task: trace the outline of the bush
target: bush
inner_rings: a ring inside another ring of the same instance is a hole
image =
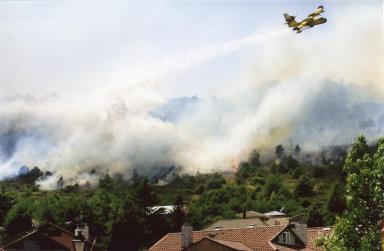
[[[304,174],[304,172],[303,167],[299,166],[299,167],[295,169],[292,173],[292,177],[296,179],[297,179]]]
[[[266,180],[264,178],[258,177],[257,176],[252,179],[252,184],[255,185],[264,185],[266,184]]]

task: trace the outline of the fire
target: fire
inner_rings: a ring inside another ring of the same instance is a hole
[[[248,151],[244,150],[243,150],[233,158],[231,164],[231,169],[232,169],[234,173],[236,173],[242,160],[246,158]]]

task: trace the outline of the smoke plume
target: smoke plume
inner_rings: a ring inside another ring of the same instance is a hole
[[[305,31],[297,36],[285,27],[273,28],[237,40],[190,51],[182,58],[167,59],[130,81],[126,86],[99,89],[77,98],[55,94],[44,96],[3,96],[0,101],[0,160],[1,178],[9,177],[16,174],[21,166],[35,166],[52,172],[53,176],[39,183],[43,188],[54,189],[58,177],[64,177],[66,184],[90,182],[95,185],[101,174],[121,174],[128,180],[134,171],[148,175],[163,167],[180,166],[184,172],[192,173],[230,170],[234,160],[244,159],[252,149],[268,150],[281,143],[302,145],[304,149],[319,149],[324,146],[349,143],[356,134],[365,133],[372,139],[380,135],[384,127],[383,79],[382,70],[382,37],[377,26],[377,15],[372,15],[371,10],[353,7],[337,16],[331,16],[325,26]],[[249,63],[241,78],[216,89],[214,96],[206,98],[186,98],[166,99],[156,91],[159,85],[166,85],[169,78],[192,67],[203,67],[206,62],[246,49]],[[348,17],[359,14],[359,20]]]

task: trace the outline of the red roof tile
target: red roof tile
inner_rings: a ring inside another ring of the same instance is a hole
[[[242,243],[238,242],[225,241],[223,240],[214,239],[208,238],[213,241],[221,244],[228,247],[232,248],[236,250],[247,251],[251,251],[253,250],[247,247]]]
[[[193,243],[207,237],[212,239],[226,241],[235,242],[239,242],[243,244],[247,247],[252,249],[256,249],[262,251],[270,251],[274,250],[273,246],[268,242],[274,237],[283,230],[287,226],[270,226],[266,227],[247,228],[239,229],[214,230],[210,231],[193,231]],[[181,251],[181,233],[172,233],[167,235],[155,244],[148,250],[152,251]]]
[[[328,235],[331,233],[331,229],[329,228],[325,228],[319,227],[321,228],[309,228],[307,231],[307,248],[311,249],[310,250],[320,251],[323,249],[321,248],[316,246],[315,244],[315,240],[319,237],[323,235]]]
[[[278,234],[284,230],[288,226],[267,226],[263,227],[234,229],[203,231],[193,231],[193,244],[205,238],[208,238],[223,244],[226,243],[241,243],[247,248],[258,251],[289,250],[298,250],[304,251],[322,250],[314,245],[315,239],[321,234],[329,234],[331,230],[322,228],[311,228],[307,230],[308,238],[308,242],[307,247],[303,249],[293,246],[292,247],[279,245],[271,242]],[[181,245],[181,233],[170,233],[165,236],[150,248],[149,251],[178,251],[182,250]]]

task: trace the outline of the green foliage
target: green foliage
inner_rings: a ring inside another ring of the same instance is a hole
[[[380,224],[384,215],[384,139],[380,139],[378,143],[376,152],[372,153],[366,142],[365,137],[361,136],[354,141],[352,148],[348,154],[344,168],[347,175],[345,188],[346,202],[346,212],[337,220],[331,235],[321,241],[326,250],[380,250],[381,243],[380,232]]]
[[[208,180],[207,187],[209,189],[218,189],[222,187],[222,186],[226,184],[226,181],[223,176],[220,175],[216,173],[217,174],[214,174],[212,178]]]
[[[6,187],[5,189],[5,185],[3,185],[0,192],[0,224],[1,226],[4,222],[5,217],[9,210],[11,209],[12,205],[12,198],[8,195],[5,193]]]
[[[255,148],[249,155],[248,161],[251,166],[256,167],[260,166],[261,165],[260,158],[260,154]]]
[[[323,208],[321,203],[314,203],[310,208],[307,221],[308,227],[321,227],[325,225],[325,217]]]
[[[286,162],[286,166],[288,170],[293,170],[299,167],[300,165],[300,164],[296,159],[291,156],[288,156]]]
[[[63,227],[67,221],[76,222],[87,221],[92,235],[98,238],[97,249],[120,251],[122,246],[126,250],[138,250],[147,248],[164,236],[167,232],[178,232],[182,223],[186,220],[197,230],[203,228],[217,220],[234,218],[245,209],[261,212],[284,209],[284,212],[290,215],[305,213],[311,226],[322,226],[333,223],[337,216],[343,215],[345,204],[340,203],[344,195],[342,170],[339,164],[328,164],[322,167],[322,175],[317,175],[316,166],[299,162],[299,152],[292,153],[294,157],[285,152],[284,147],[280,145],[276,149],[277,160],[271,160],[261,164],[259,151],[252,151],[247,161],[241,163],[236,174],[228,173],[201,174],[191,175],[174,174],[173,181],[166,185],[158,186],[134,172],[132,180],[126,184],[121,177],[107,175],[101,178],[97,188],[84,187],[77,184],[66,186],[57,191],[40,191],[36,185],[30,184],[31,180],[21,182],[21,180],[3,181],[7,188],[0,192],[0,202],[5,201],[0,209],[4,216],[4,224],[9,235],[29,228],[32,218],[41,222],[49,220]],[[156,205],[174,205],[174,214],[168,215],[152,212],[149,208]],[[185,200],[188,214],[185,216],[184,205]],[[374,237],[366,237],[367,241]]]
[[[277,145],[275,149],[275,153],[276,157],[280,159],[284,156],[285,152],[285,150],[283,146],[281,145]]]
[[[337,182],[338,183],[334,183],[328,197],[327,202],[327,207],[328,211],[336,214],[340,214],[344,211],[346,206],[345,203],[346,203],[345,200],[341,183]]]
[[[255,175],[257,171],[257,167],[256,167],[252,165],[247,162],[244,162],[240,163],[238,170],[236,174],[236,180],[239,184],[244,182],[247,179]]]
[[[295,169],[292,173],[293,178],[298,179],[302,174],[303,176],[304,172],[303,167],[299,166],[299,167]]]
[[[43,176],[43,172],[37,167],[35,167],[28,172],[24,174],[22,174],[17,177],[17,181],[21,183],[25,183],[28,184],[33,185],[38,178],[42,176]]]
[[[307,176],[303,175],[302,175],[299,180],[299,182],[296,187],[295,190],[295,194],[300,197],[309,197],[313,195],[313,185],[311,181]]]
[[[325,168],[317,166],[315,166],[312,171],[312,173],[313,177],[317,178],[321,178],[325,177],[326,173],[326,172]]]
[[[252,179],[252,184],[257,185],[265,185],[266,183],[266,182],[265,178],[259,177],[257,176]]]
[[[33,199],[29,199],[27,198],[15,204],[8,213],[5,218],[4,222],[4,226],[6,230],[6,235],[9,237],[30,229],[32,225],[32,217]]]
[[[264,188],[264,193],[265,197],[269,198],[272,194],[274,191],[274,193],[278,193],[283,187],[283,178],[282,180],[281,176],[269,176],[269,177]]]

